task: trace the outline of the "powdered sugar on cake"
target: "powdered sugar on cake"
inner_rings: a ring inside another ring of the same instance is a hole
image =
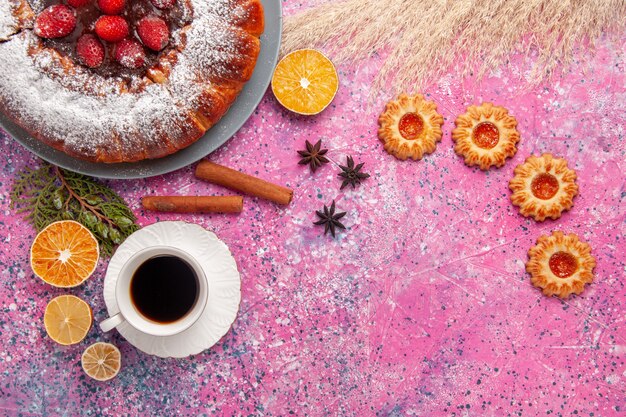
[[[8,40],[10,37],[12,35],[18,31],[18,22],[14,15],[14,9],[15,7],[11,0],[0,0],[0,42]]]
[[[8,100],[8,107],[17,111],[22,122],[31,127],[37,127],[44,130],[47,136],[61,138],[77,152],[89,155],[95,154],[97,148],[103,146],[117,146],[110,140],[112,131],[119,135],[120,146],[127,145],[137,131],[149,132],[162,123],[162,119],[172,122],[163,127],[174,136],[180,133],[176,122],[182,120],[180,112],[168,90],[159,85],[149,85],[142,94],[127,94],[109,93],[101,97],[86,94],[61,87],[61,84],[39,70],[39,65],[44,65],[47,58],[52,59],[48,53],[40,54],[38,65],[33,65],[33,59],[25,54],[29,42],[35,41],[33,33],[25,32],[0,46],[0,54],[6,59],[0,60],[0,82],[3,100]],[[152,136],[142,134],[142,141]],[[22,68],[13,72],[12,68]]]
[[[160,85],[139,74],[130,83],[122,78],[101,76],[79,65],[67,69],[67,60],[57,51],[43,47],[41,40],[28,30],[12,35],[9,41],[0,43],[0,107],[5,108],[19,124],[31,131],[63,142],[65,148],[72,154],[93,159],[101,149],[142,149],[159,146],[159,141],[168,141],[174,144],[195,129],[193,118],[202,95],[213,88],[212,84],[236,75],[238,64],[244,60],[246,32],[232,24],[244,18],[245,9],[231,4],[231,0],[188,0],[193,10],[184,13],[193,14],[192,23],[183,29],[184,35],[173,34],[174,42],[181,45],[166,81]],[[7,32],[5,28],[14,27],[11,11],[5,0],[0,0],[0,34]],[[43,5],[37,1],[30,1],[34,9]]]
[[[45,0],[26,0],[32,9],[35,13],[39,13],[45,9],[46,7],[50,5],[50,2]]]

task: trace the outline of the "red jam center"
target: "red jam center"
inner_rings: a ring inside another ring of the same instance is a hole
[[[481,148],[486,149],[491,149],[497,145],[499,141],[499,131],[497,127],[493,123],[489,122],[482,122],[476,126],[473,130],[472,134],[472,138],[474,143]]]
[[[409,140],[414,140],[418,138],[422,133],[424,129],[424,122],[423,118],[419,115],[415,113],[408,113],[403,115],[399,122],[399,129],[400,133],[404,139]]]
[[[559,183],[557,179],[552,175],[547,173],[541,173],[533,178],[531,185],[531,190],[534,196],[540,199],[548,200],[555,196],[559,189]]]
[[[560,251],[555,253],[550,257],[549,262],[549,266],[551,270],[554,275],[560,278],[566,278],[571,276],[577,271],[578,267],[578,261],[576,257],[569,253]]]

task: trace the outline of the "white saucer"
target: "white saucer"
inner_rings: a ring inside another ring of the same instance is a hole
[[[138,349],[146,353],[162,357],[185,357],[199,353],[209,348],[219,341],[229,330],[236,317],[241,299],[240,286],[241,282],[236,263],[227,246],[214,234],[197,225],[178,221],[168,221],[153,224],[143,228],[129,236],[118,248],[109,263],[104,282],[104,298],[110,317],[120,312],[115,297],[116,281],[121,268],[132,254],[149,246],[160,245],[172,246],[187,251],[199,261],[209,281],[208,302],[203,314],[194,325],[179,334],[161,337],[148,335],[140,332],[124,322],[116,328],[122,336]]]

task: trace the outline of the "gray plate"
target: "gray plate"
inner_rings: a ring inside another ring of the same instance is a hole
[[[79,160],[46,145],[32,137],[24,130],[0,113],[0,126],[26,148],[46,161],[67,169],[92,176],[103,178],[124,179],[143,178],[167,173],[192,164],[217,149],[236,133],[255,110],[265,93],[270,82],[277,60],[280,46],[282,26],[282,9],[281,0],[261,0],[264,7],[265,21],[265,31],[261,38],[261,49],[253,75],[229,110],[219,122],[207,131],[205,135],[189,147],[163,158],[132,163],[103,164]]]

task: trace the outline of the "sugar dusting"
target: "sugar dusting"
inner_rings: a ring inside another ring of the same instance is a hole
[[[92,95],[73,89],[64,88],[62,83],[50,77],[40,69],[54,65],[56,58],[50,51],[42,51],[34,59],[26,54],[28,46],[38,41],[32,33],[25,32],[0,46],[0,55],[6,58],[0,62],[0,85],[2,89],[2,102],[15,112],[24,125],[35,131],[41,131],[49,137],[62,138],[74,151],[90,156],[96,155],[97,148],[111,146],[111,134],[118,134],[120,144],[133,146],[133,140],[149,141],[156,136],[149,135],[156,125],[162,125],[168,134],[179,135],[180,131],[177,122],[182,119],[181,109],[176,106],[172,97],[168,90],[159,85],[148,85],[141,94],[126,94],[113,91],[105,92],[102,96]],[[76,82],[88,82],[94,79],[83,72],[72,79]],[[11,70],[20,67],[19,71]],[[102,86],[108,86],[105,81]]]
[[[29,5],[35,13],[39,13],[45,9],[46,7],[50,5],[48,0],[26,0]]]
[[[14,34],[18,29],[18,23],[16,19],[13,14],[14,5],[13,5],[12,1],[2,0],[0,3],[0,42],[8,40],[10,36]]]
[[[193,23],[186,29],[184,38],[176,34],[174,41],[187,43],[179,54],[167,81],[162,84],[153,83],[145,77],[138,76],[128,82],[115,77],[104,78],[78,65],[68,69],[66,60],[56,51],[42,47],[40,40],[28,29],[0,44],[0,106],[31,132],[38,132],[44,136],[62,141],[71,152],[92,158],[104,149],[129,153],[159,146],[159,142],[164,138],[174,144],[184,139],[190,128],[188,115],[194,113],[199,103],[200,94],[205,90],[219,88],[211,85],[212,81],[221,78],[237,77],[238,63],[246,61],[242,32],[232,24],[241,20],[242,10],[231,5],[231,0],[189,0],[193,11]],[[11,10],[3,0],[0,4],[0,28],[10,27]],[[35,10],[39,4],[35,1],[30,3]]]

